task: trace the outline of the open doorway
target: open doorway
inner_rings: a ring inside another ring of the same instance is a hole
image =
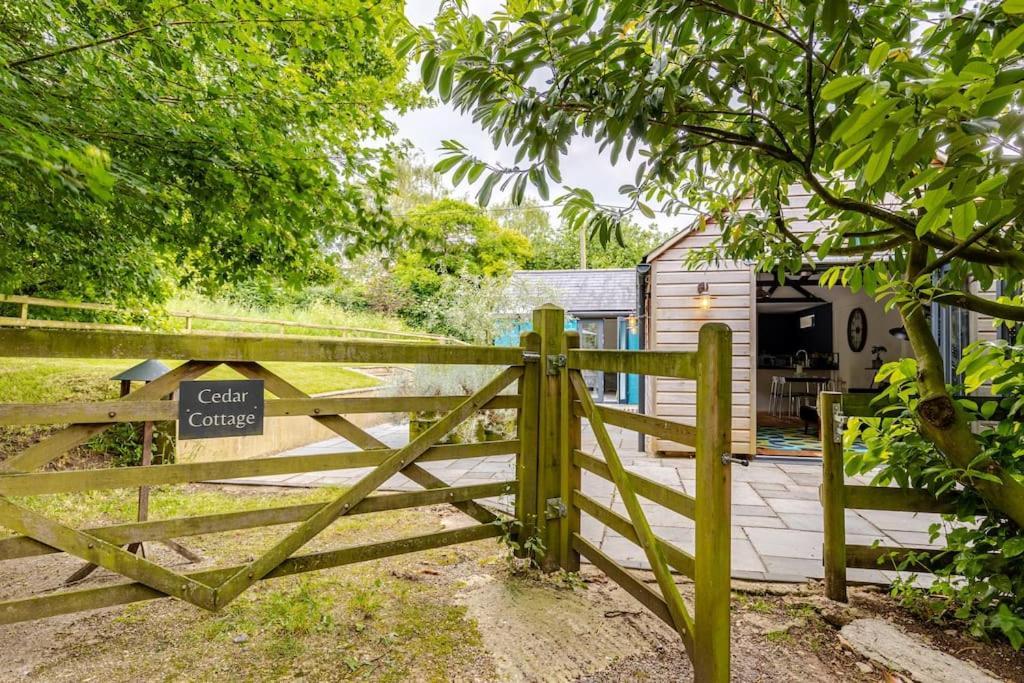
[[[635,350],[639,348],[639,339],[635,319],[628,316],[608,316],[600,318],[579,318],[576,328],[580,335],[581,348],[612,350]],[[583,375],[594,402],[602,402],[624,404],[636,404],[638,395],[638,376],[621,373],[594,371],[584,371]]]
[[[818,272],[807,272],[780,282],[774,274],[758,274],[756,296],[756,447],[758,455],[806,457],[821,456],[817,395],[824,390],[873,393],[879,390],[874,380],[877,369],[885,362],[908,355],[910,350],[902,332],[902,322],[897,311],[885,311],[883,306],[862,292],[854,293],[844,288],[828,289],[820,286]]]

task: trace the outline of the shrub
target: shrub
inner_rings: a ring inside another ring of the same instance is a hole
[[[970,418],[979,421],[975,436],[982,451],[967,469],[951,467],[938,450],[919,433],[914,410],[919,399],[915,378],[918,367],[912,358],[884,365],[876,379],[890,382],[877,401],[891,402],[882,419],[852,419],[845,437],[848,446],[859,437],[868,448],[860,453],[847,449],[846,470],[851,475],[875,472],[873,484],[920,488],[937,495],[955,491],[958,508],[930,529],[933,542],[945,531],[947,566],[935,570],[936,579],[930,587],[919,586],[912,575],[895,581],[892,594],[936,620],[956,619],[966,623],[975,637],[1002,634],[1016,650],[1024,646],[1024,530],[995,508],[989,506],[972,485],[979,480],[1000,481],[991,468],[998,467],[1019,479],[1024,478],[1024,345],[1001,342],[977,342],[968,348],[958,369],[963,376],[964,385],[950,388]],[[913,571],[918,560],[912,556],[897,567]]]

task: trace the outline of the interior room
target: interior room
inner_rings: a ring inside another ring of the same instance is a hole
[[[818,435],[817,394],[825,390],[874,393],[878,388],[874,381],[877,369],[885,362],[909,355],[910,351],[898,312],[886,312],[881,304],[862,292],[855,294],[844,288],[824,288],[819,285],[819,272],[808,272],[781,282],[772,274],[758,274],[756,296],[756,385],[757,453],[761,455],[792,456],[820,456]]]

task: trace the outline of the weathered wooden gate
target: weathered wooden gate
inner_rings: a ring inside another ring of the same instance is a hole
[[[0,425],[59,424],[70,425],[0,464],[0,525],[19,535],[0,539],[0,562],[62,551],[121,575],[130,581],[0,601],[0,624],[171,596],[212,611],[224,607],[257,581],[502,535],[500,518],[476,501],[513,492],[519,540],[540,539],[542,568],[577,571],[581,554],[680,633],[700,682],[729,680],[730,479],[727,454],[730,426],[730,332],[721,324],[703,327],[696,353],[580,350],[574,333],[563,333],[563,310],[548,305],[534,312],[534,332],[524,334],[520,349],[349,341],[319,338],[183,335],[97,331],[0,330],[0,356],[48,358],[156,358],[185,361],[170,372],[115,402],[0,405]],[[276,398],[265,402],[265,416],[310,416],[364,451],[85,470],[39,471],[56,458],[117,423],[176,420],[177,402],[166,399],[182,381],[196,379],[222,364],[263,383]],[[79,529],[50,519],[15,501],[18,497],[367,467],[374,469],[330,502]],[[471,396],[359,398],[312,398],[261,364],[270,361],[501,366],[495,377]],[[463,528],[373,544],[296,554],[339,516],[451,503],[480,523]],[[580,371],[593,369],[696,380],[697,426],[596,406],[590,398]],[[123,548],[134,543],[284,524],[296,524],[267,551],[247,564],[188,572],[171,570]],[[677,441],[696,449],[697,494],[696,498],[627,471],[607,434],[606,423]],[[643,548],[661,591],[653,591],[580,534],[580,513],[588,514]],[[450,411],[405,446],[394,450],[344,417],[358,412]],[[508,481],[452,487],[421,466],[422,462],[516,454],[516,478]],[[502,441],[439,446],[439,442],[464,420],[482,408],[518,410],[517,437]],[[654,536],[638,495],[696,521],[695,556]],[[588,497],[582,485],[582,469],[613,482],[621,496],[628,518]],[[422,492],[370,495],[398,472],[424,487]],[[669,567],[695,580],[694,615],[689,614]],[[582,417],[590,421],[604,460],[581,450]],[[515,384],[517,394],[502,393]]]
[[[731,496],[731,332],[724,324],[707,324],[700,329],[697,352],[621,351],[581,350],[576,333],[565,334],[566,379],[563,383],[561,448],[567,457],[563,458],[562,498],[568,502],[568,515],[561,529],[561,562],[566,570],[577,570],[581,554],[679,633],[694,668],[696,681],[727,682],[730,676]],[[629,412],[594,403],[582,375],[582,369],[666,377],[692,381],[696,404],[696,426]],[[620,457],[605,425],[613,425],[695,448],[695,497],[627,470]],[[639,580],[581,534],[581,512],[641,547],[655,576],[658,592]],[[640,497],[695,521],[695,553],[689,553],[654,534]],[[612,483],[626,512],[626,517],[586,495],[582,481],[583,469]],[[694,581],[694,606],[692,616],[679,593],[671,568]],[[580,418],[588,419],[603,460],[583,451]]]

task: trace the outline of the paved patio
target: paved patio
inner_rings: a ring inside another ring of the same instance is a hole
[[[746,467],[733,465],[732,532],[732,570],[735,578],[778,581],[799,581],[822,577],[822,509],[818,500],[818,486],[821,480],[820,463],[761,457]],[[876,511],[847,511],[847,538],[849,543],[871,545],[876,539],[886,546],[929,547],[928,527],[941,519],[939,515]],[[695,495],[694,459],[685,458],[658,458],[636,451],[637,433],[609,427],[625,466],[631,471],[690,494]],[[425,463],[422,465],[452,485],[467,485],[514,479],[514,455]],[[305,487],[350,485],[371,469],[363,468],[291,475],[272,476],[232,480],[243,484]],[[602,549],[629,568],[648,567],[641,549],[584,514],[582,526],[583,536],[598,543]],[[695,537],[693,521],[640,498],[655,533],[692,553]],[[625,515],[624,507],[612,484],[590,473],[583,472],[583,491],[603,504]],[[368,430],[390,445],[396,448],[408,442],[408,426],[402,424],[381,426]],[[337,438],[289,451],[288,455],[324,453],[358,449],[344,439]],[[890,581],[896,573],[850,569],[848,575],[851,581]],[[388,490],[421,490],[418,486],[401,475],[394,476],[382,488]],[[588,426],[584,422],[583,449],[594,454],[598,450]],[[858,478],[850,482],[868,483],[867,479]]]

